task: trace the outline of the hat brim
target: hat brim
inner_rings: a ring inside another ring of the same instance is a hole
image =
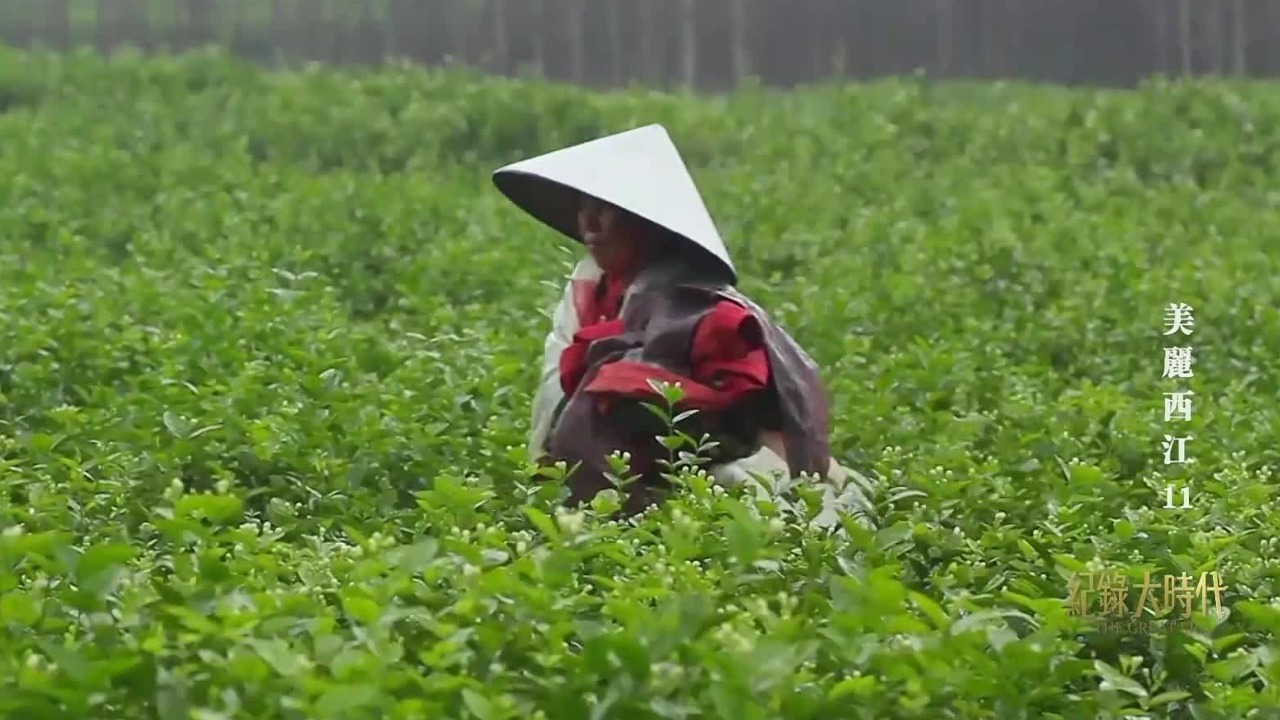
[[[585,244],[578,231],[577,218],[580,197],[587,193],[538,175],[517,170],[499,170],[493,174],[492,181],[500,192],[509,200],[535,219],[580,244]]]
[[[579,233],[577,218],[580,200],[585,195],[607,203],[616,204],[609,200],[542,176],[519,170],[504,169],[493,172],[492,180],[499,191],[512,203],[543,224],[581,245],[586,245]],[[737,271],[696,242],[682,234],[656,223],[653,223],[680,239],[683,246],[692,251],[727,275],[728,281],[732,283],[737,281]],[[638,216],[649,222],[655,222],[650,219]]]

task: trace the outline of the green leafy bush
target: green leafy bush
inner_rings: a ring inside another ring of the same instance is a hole
[[[1280,92],[1268,85],[1154,82],[1135,92],[931,83],[921,78],[697,99],[633,91],[600,94],[541,82],[397,68],[269,74],[215,55],[156,59],[0,54],[0,714],[14,718],[904,718],[1266,717],[1280,706],[1277,680],[1276,356],[1280,353]],[[566,247],[499,197],[487,174],[504,161],[652,121],[666,123],[685,152],[745,276],[743,289],[771,309],[823,365],[837,406],[834,444],[843,462],[878,477],[877,528],[821,532],[804,521],[818,509],[807,491],[760,499],[690,480],[690,491],[634,527],[556,511],[556,484],[534,481],[523,456],[529,398]],[[1229,617],[1196,616],[1190,631],[1115,636],[1067,612],[1068,576],[1104,567],[1130,575],[1221,572]],[[1162,380],[1164,309],[1172,301],[1196,309],[1194,379]],[[1163,392],[1194,390],[1189,469],[1163,465]],[[1190,484],[1192,509],[1164,510],[1164,486]]]

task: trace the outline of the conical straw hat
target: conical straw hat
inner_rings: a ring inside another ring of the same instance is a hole
[[[721,264],[736,284],[737,274],[724,243],[683,160],[665,128],[656,123],[562,149],[511,164],[494,171],[493,182],[508,199],[538,220],[570,238],[582,242],[577,229],[578,194],[584,193],[624,209],[671,231],[705,251]]]

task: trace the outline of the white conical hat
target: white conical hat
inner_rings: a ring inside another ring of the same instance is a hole
[[[494,171],[493,182],[508,199],[540,221],[570,238],[581,242],[577,229],[578,196],[583,193],[622,208],[665,228],[688,240],[718,260],[736,283],[737,274],[724,243],[684,162],[665,128],[657,123],[607,136],[511,164]]]

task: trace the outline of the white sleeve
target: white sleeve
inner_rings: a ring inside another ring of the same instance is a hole
[[[559,301],[552,312],[552,326],[544,341],[544,351],[538,389],[533,400],[530,438],[528,448],[531,460],[536,461],[545,450],[545,444],[550,434],[556,409],[563,397],[559,375],[559,363],[562,352],[571,344],[573,335],[578,331],[578,321],[573,299],[573,285],[575,281],[588,280],[597,280],[602,273],[594,263],[589,257],[580,262],[574,269]]]

